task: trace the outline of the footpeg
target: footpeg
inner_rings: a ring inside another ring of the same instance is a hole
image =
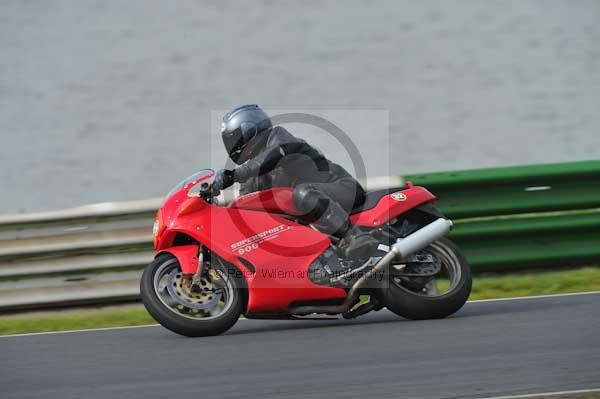
[[[382,310],[383,306],[375,297],[370,297],[370,301],[359,306],[359,307],[349,311],[342,313],[343,318],[348,319],[352,319],[367,313],[371,311],[377,311]]]

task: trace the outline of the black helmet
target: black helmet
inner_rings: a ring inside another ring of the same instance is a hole
[[[236,108],[224,115],[221,127],[222,138],[229,157],[238,164],[242,163],[240,157],[242,152],[249,141],[259,133],[272,127],[271,121],[269,117],[258,105],[253,104],[251,105],[244,105]]]

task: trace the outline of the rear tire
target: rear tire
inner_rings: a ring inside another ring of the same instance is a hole
[[[381,290],[381,300],[387,308],[396,314],[405,318],[416,320],[444,318],[457,312],[466,302],[471,292],[472,282],[470,267],[466,259],[455,245],[449,240],[444,238],[434,243],[429,247],[435,250],[448,262],[453,262],[452,266],[457,268],[460,272],[458,283],[450,290],[439,296],[427,296],[397,285],[389,277],[389,286]]]
[[[179,264],[174,256],[169,254],[162,254],[146,267],[141,279],[140,285],[141,297],[145,307],[152,317],[164,327],[176,333],[190,337],[210,336],[220,334],[230,329],[238,320],[243,310],[245,303],[245,298],[242,281],[237,273],[226,273],[233,289],[231,296],[231,302],[227,301],[227,308],[216,317],[204,320],[200,318],[196,319],[179,314],[172,308],[168,306],[160,299],[155,286],[156,275],[168,262],[180,270]]]

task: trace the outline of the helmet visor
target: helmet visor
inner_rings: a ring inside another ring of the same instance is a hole
[[[222,135],[224,145],[228,154],[233,161],[236,162],[244,146],[244,142],[241,128],[238,128],[230,132],[224,132]]]

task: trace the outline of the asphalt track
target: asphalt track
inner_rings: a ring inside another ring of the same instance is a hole
[[[350,398],[475,398],[545,392],[600,388],[600,294],[581,295],[469,303],[458,313],[449,319],[417,322],[400,319],[385,310],[353,321],[269,321],[241,320],[228,334],[217,337],[190,339],[177,336],[160,327],[150,327],[56,334],[0,337],[0,394],[1,398],[230,398]]]

